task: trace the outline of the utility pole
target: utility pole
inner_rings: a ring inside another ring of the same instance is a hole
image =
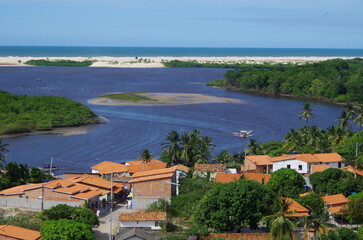
[[[113,209],[113,173],[111,173],[111,201],[110,216],[110,225],[109,240],[112,240],[112,217],[113,213],[112,215]]]

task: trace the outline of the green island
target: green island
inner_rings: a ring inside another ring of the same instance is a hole
[[[348,102],[363,103],[363,59],[356,58],[347,60],[340,59],[336,59],[313,63],[308,63],[300,65],[296,64],[277,64],[262,68],[256,68],[252,67],[235,70],[230,70],[225,73],[225,78],[212,81],[206,85],[220,87],[230,90],[250,92],[263,94],[287,96],[326,101],[339,102]]]
[[[109,94],[101,96],[99,97],[112,99],[116,100],[129,101],[135,102],[144,101],[153,101],[155,100],[147,97],[142,96],[143,92],[131,92],[129,93],[123,93]]]
[[[24,63],[28,65],[41,66],[66,66],[83,67],[92,65],[95,62],[91,60],[78,61],[68,60],[52,60],[44,59],[34,60],[34,59],[26,62]]]
[[[82,104],[64,97],[40,96],[15,95],[5,91],[0,90],[0,135],[7,134],[23,133],[32,131],[33,130],[49,130],[58,127],[69,127],[85,125],[95,123],[99,121],[95,113]]]

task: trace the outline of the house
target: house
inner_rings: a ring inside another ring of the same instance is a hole
[[[322,196],[322,198],[326,207],[328,212],[331,214],[342,214],[342,210],[346,205],[349,201],[348,197],[347,199],[343,194],[337,194],[333,195],[327,196]]]
[[[190,168],[181,165],[177,165],[172,167],[163,169],[158,169],[154,170],[135,173],[129,183],[132,184],[131,192],[130,196],[132,196],[132,209],[146,209],[148,205],[160,199],[169,200],[171,196],[178,195],[179,193],[179,183],[181,178],[185,177]]]
[[[262,184],[267,184],[268,180],[271,178],[271,174],[267,174],[251,173],[236,174],[226,173],[217,173],[215,179],[216,182],[225,183],[236,181],[242,178],[250,180],[254,180],[257,181]]]
[[[91,176],[92,180],[86,178],[83,182],[78,180],[70,179],[60,179],[42,183],[30,184],[18,186],[0,191],[0,204],[2,205],[14,207],[20,207],[36,209],[46,209],[58,204],[67,204],[73,206],[80,206],[86,203],[90,206],[98,207],[101,199],[106,198],[110,191],[111,187],[107,188],[106,186],[100,187],[101,183],[105,185],[107,184],[103,181],[108,181],[107,185],[111,186],[110,181],[99,179]],[[122,191],[122,186],[115,185],[113,189],[114,192],[118,192]]]
[[[358,176],[363,177],[363,171],[358,169],[354,167],[349,165],[350,166],[348,166],[341,168],[343,171],[347,171],[352,172],[355,176],[356,177]]]
[[[162,237],[165,237],[165,235],[161,234],[154,233],[143,229],[144,228],[139,228],[136,227],[132,228],[121,228],[119,232],[115,238],[115,240],[156,240]]]
[[[311,170],[310,171],[311,174],[313,174],[317,172],[322,172],[330,168],[330,166],[329,165],[317,164],[312,164],[310,167]]]
[[[272,158],[267,155],[253,155],[251,156],[247,156],[246,155],[243,169],[240,171],[257,173],[266,174],[270,174],[272,171],[272,162],[269,160]]]
[[[111,175],[114,181],[123,182],[128,182],[131,178],[134,173],[153,170],[166,168],[167,165],[168,164],[155,159],[151,159],[149,163],[141,160],[127,162],[124,164],[107,161],[105,161],[91,167],[92,173],[96,173],[106,177],[110,179]]]
[[[226,165],[222,164],[204,164],[196,163],[194,167],[194,173],[195,175],[206,176],[209,174],[211,179],[215,179],[216,174],[219,173],[224,173],[228,170],[227,169]]]
[[[290,198],[285,198],[285,199],[289,204],[288,208],[284,214],[287,217],[301,217],[308,216],[309,214],[309,210],[301,205],[297,202],[294,200]]]
[[[0,239],[3,240],[36,240],[41,239],[40,232],[24,228],[11,225],[0,225]]]
[[[160,224],[162,221],[166,221],[166,212],[149,212],[139,211],[141,212],[124,213],[120,213],[119,217],[120,225],[121,228],[149,228],[152,230],[160,230],[161,228]]]
[[[269,160],[273,163],[273,172],[278,170],[282,168],[289,168],[293,169],[302,174],[311,174],[312,170],[312,165],[326,165],[332,168],[339,168],[344,167],[343,163],[344,159],[337,153],[320,153],[318,154],[297,154],[283,155],[278,157],[274,157]]]

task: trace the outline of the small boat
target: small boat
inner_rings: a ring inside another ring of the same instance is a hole
[[[244,138],[250,137],[252,136],[251,132],[252,134],[253,130],[242,130],[239,132],[233,132],[232,134],[239,137]]]
[[[40,167],[39,168],[40,170],[45,171],[56,170],[59,168],[55,165],[45,164]]]

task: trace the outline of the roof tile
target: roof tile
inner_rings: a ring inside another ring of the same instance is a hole
[[[227,167],[223,164],[204,164],[196,163],[194,167],[195,172],[196,171],[207,172],[225,172]]]
[[[18,239],[27,240],[36,240],[40,239],[40,233],[41,232],[28,229],[15,226],[11,225],[0,225],[0,235],[0,239],[4,239],[1,236],[5,236]]]
[[[141,212],[124,213],[120,213],[119,217],[119,221],[125,222],[140,221],[165,221],[166,219],[166,212],[149,212],[139,211]]]

